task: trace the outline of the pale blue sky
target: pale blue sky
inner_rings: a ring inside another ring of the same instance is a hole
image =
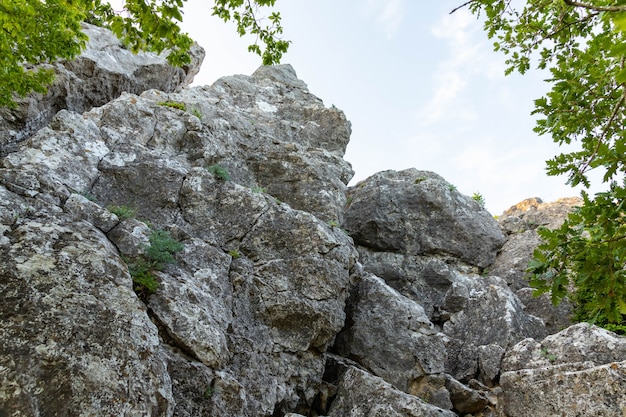
[[[534,121],[530,114],[534,101],[548,90],[541,73],[504,76],[504,57],[494,52],[479,22],[464,9],[449,16],[449,11],[461,4],[463,0],[277,0],[276,9],[281,12],[285,38],[293,42],[283,61],[292,65],[301,79],[307,83],[311,92],[321,98],[327,106],[334,105],[343,110],[352,124],[352,138],[345,157],[357,172],[351,184],[378,171],[413,167],[436,172],[467,196],[479,191],[484,196],[489,211],[495,215],[527,197],[540,197],[545,201],[578,194],[564,183],[565,177],[546,177],[545,160],[560,152],[548,137],[538,137],[532,131]],[[210,16],[212,1],[188,0],[185,9],[183,28],[208,51],[201,71],[193,85],[210,84],[222,75],[251,74],[260,65],[260,58],[246,51],[251,38],[239,38],[232,25]]]

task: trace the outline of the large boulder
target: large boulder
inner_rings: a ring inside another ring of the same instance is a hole
[[[0,157],[16,149],[16,143],[27,138],[39,129],[47,125],[59,110],[64,109],[80,113],[105,104],[125,92],[138,94],[149,89],[157,89],[170,92],[177,91],[191,83],[198,72],[204,56],[204,50],[195,43],[192,47],[190,53],[193,62],[181,69],[168,64],[165,54],[161,55],[144,52],[133,54],[107,29],[83,23],[83,31],[89,38],[85,49],[76,59],[68,61],[62,60],[50,65],[55,72],[55,80],[45,95],[35,94],[17,101],[18,105],[16,109],[0,108]]]
[[[177,200],[171,195],[186,174],[183,166],[217,169],[234,182],[258,191],[263,191],[294,208],[307,211],[328,222],[338,225],[346,199],[345,192],[347,183],[353,175],[350,165],[342,159],[349,139],[350,125],[341,111],[333,108],[325,108],[321,100],[311,94],[289,65],[259,69],[253,76],[236,76],[218,80],[213,86],[188,89],[174,95],[152,90],[140,96],[126,95],[104,107],[95,109],[85,116],[96,123],[112,149],[100,162],[100,176],[92,192],[108,204],[135,204],[141,216],[156,215],[164,220],[175,211]],[[164,152],[167,158],[160,158],[159,169],[169,173],[158,182],[149,182],[154,178],[145,171],[150,169],[143,160]],[[155,188],[162,197],[156,205],[154,193]],[[153,202],[153,206],[143,203],[147,198]],[[186,111],[172,106],[184,107]]]
[[[623,416],[626,408],[626,338],[586,323],[580,323],[548,337],[539,342],[532,339],[523,340],[506,354],[503,363],[503,372],[500,381],[504,396],[506,415],[512,417],[539,416]]]
[[[387,171],[375,175],[350,188],[344,226],[357,245],[360,261],[366,274],[352,290],[348,304],[346,328],[339,334],[334,349],[405,392],[430,398],[440,407],[467,413],[494,407],[487,400],[500,375],[500,363],[506,349],[527,337],[543,337],[548,334],[542,321],[526,313],[525,307],[503,279],[487,274],[487,268],[494,260],[505,238],[497,222],[474,200],[460,194],[441,177],[430,172],[409,169],[401,172]],[[481,388],[477,390],[466,386],[472,380]]]
[[[357,244],[378,251],[401,253],[407,255],[429,255],[442,254],[457,258],[468,264],[483,268],[493,263],[497,252],[505,241],[504,237],[493,217],[474,200],[461,194],[441,177],[431,172],[408,169],[403,171],[387,171],[376,174],[350,188],[348,195],[349,202],[344,225]]]

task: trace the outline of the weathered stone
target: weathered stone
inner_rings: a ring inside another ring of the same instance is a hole
[[[489,386],[493,386],[500,373],[501,367],[501,362],[505,353],[505,349],[502,346],[495,344],[483,345],[478,347],[478,363],[479,377],[481,381]]]
[[[446,387],[446,376],[443,374],[438,374],[436,375],[427,375],[419,380],[414,382],[410,388],[408,393],[422,400],[427,403],[443,409],[450,410],[454,407],[450,398],[450,393]]]
[[[264,69],[253,77],[236,77],[237,83],[218,83],[214,89],[192,89],[175,96],[150,90],[142,97],[130,94],[82,115],[62,110],[51,124],[0,161],[2,203],[0,241],[11,250],[27,250],[14,241],[22,223],[30,225],[26,235],[42,235],[25,246],[45,252],[29,263],[19,255],[11,261],[30,266],[22,272],[47,277],[53,269],[68,281],[81,271],[90,276],[89,287],[77,297],[77,316],[64,316],[56,298],[54,314],[41,305],[33,314],[32,321],[52,314],[61,324],[49,327],[51,332],[79,335],[77,340],[58,342],[67,356],[80,356],[79,344],[92,337],[115,338],[118,357],[103,349],[113,362],[122,357],[134,370],[132,379],[124,374],[106,376],[118,369],[108,361],[99,373],[110,378],[102,387],[105,398],[112,385],[136,384],[145,404],[137,405],[139,394],[113,396],[120,405],[89,402],[85,389],[73,389],[71,401],[59,405],[59,414],[123,415],[193,415],[198,412],[219,416],[257,416],[289,412],[308,413],[321,385],[325,360],[323,354],[345,323],[344,307],[357,257],[350,237],[327,221],[338,217],[345,198],[343,191],[352,171],[342,158],[350,128],[341,111],[324,108],[320,100],[311,95],[289,66]],[[186,246],[176,257],[179,263],[150,272],[160,286],[155,294],[141,293],[146,309],[132,291],[133,285],[120,256],[137,256],[145,253],[153,229],[166,229]],[[289,165],[277,183],[301,183],[285,197],[325,218],[299,211],[258,189],[259,167],[250,161],[271,150],[277,160],[305,161],[303,165]],[[113,320],[79,301],[103,290],[112,298],[123,290],[125,299],[111,304],[113,311],[125,319]],[[142,347],[138,364],[133,351],[138,342],[128,339],[117,326],[134,319],[132,326],[150,326],[149,347]],[[29,391],[47,384],[56,386],[55,380],[31,374],[27,392],[38,407],[55,407],[47,390],[39,397]],[[60,268],[49,243],[68,238],[81,242],[80,250],[62,252],[67,269]],[[2,372],[9,384],[18,384],[18,374],[31,352],[24,351],[24,358],[3,364]],[[233,181],[225,181],[206,167],[222,159],[214,151],[227,155]],[[3,328],[6,352],[27,341],[13,324]],[[113,205],[135,208],[137,219],[120,220],[106,209]],[[78,267],[93,255],[93,262],[117,262],[116,268],[91,273],[89,267]],[[158,104],[177,97],[189,105],[189,112]],[[106,243],[108,252],[87,250],[94,234]],[[9,387],[5,397],[12,408],[26,404]],[[101,316],[112,324],[98,332],[87,331]],[[55,368],[56,358],[49,371],[61,380],[74,372]],[[221,126],[209,116],[220,112],[233,123]],[[6,298],[7,311],[15,310],[20,297]],[[39,212],[48,214],[44,221],[24,223]],[[0,271],[17,269],[3,257]],[[253,98],[254,108],[231,106]],[[274,109],[285,112],[285,119],[276,118]],[[20,279],[9,274],[11,286]],[[182,379],[198,377],[197,384]],[[203,103],[196,113],[193,103]],[[93,196],[92,202],[77,193]],[[80,385],[82,373],[73,379]],[[106,284],[115,277],[116,286]],[[288,117],[294,125],[283,124]]]
[[[366,275],[356,288],[348,307],[348,325],[338,336],[336,346],[337,351],[344,356],[354,359],[373,373],[406,393],[412,384],[426,375],[442,373],[444,369],[445,351],[442,335],[438,334],[420,306],[386,285],[382,279],[372,275]]]
[[[504,393],[505,411],[507,416],[526,417],[534,416],[559,417],[623,416],[626,409],[626,386],[624,382],[626,375],[626,361],[596,366],[589,366],[585,364],[578,366],[573,364],[528,370],[522,370],[504,373],[501,378],[501,382]]]
[[[505,281],[497,277],[487,277],[476,279],[467,276],[457,275],[457,280],[468,288],[469,297],[464,309],[452,315],[449,320],[444,323],[442,332],[447,336],[447,353],[446,372],[460,380],[466,380],[475,376],[478,370],[479,346],[497,345],[505,349],[512,346],[519,341],[527,337],[543,338],[547,335],[543,322],[535,317],[525,314],[523,304],[508,287]]]
[[[534,229],[509,235],[506,241],[498,254],[494,263],[489,269],[489,274],[500,277],[506,280],[508,285],[515,291],[521,288],[528,287],[528,280],[526,270],[536,247],[542,242],[537,233]]]
[[[149,298],[148,305],[151,310],[171,339],[170,344],[179,348],[186,354],[211,368],[223,368],[231,357],[227,340],[227,329],[232,320],[232,289],[228,277],[231,257],[220,250],[196,239],[186,240],[183,252],[178,255],[181,260],[179,265],[168,266],[166,273],[157,274],[160,284],[158,292]]]
[[[573,306],[569,299],[565,298],[556,306],[552,303],[550,294],[544,294],[538,297],[533,295],[534,289],[529,287],[519,289],[516,294],[524,305],[527,313],[539,318],[544,322],[546,330],[549,334],[554,334],[572,325]]]
[[[349,194],[350,203],[347,208],[344,226],[359,245],[380,251],[403,253],[407,255],[446,254],[457,258],[466,263],[483,268],[493,263],[497,252],[504,242],[504,237],[492,216],[471,198],[461,195],[442,178],[434,173],[412,169],[401,171],[387,171],[376,174],[351,188]]]
[[[374,417],[407,417],[412,416],[435,417],[453,417],[457,415],[451,411],[442,409],[426,403],[418,398],[398,390],[380,378],[376,377],[356,368],[352,367],[346,371],[340,379],[338,393],[329,413],[328,417],[342,417],[346,416],[359,417],[369,416]]]
[[[527,314],[524,306],[503,280],[497,277],[488,277],[478,276],[469,269],[465,272],[461,272],[443,259],[436,257],[410,256],[397,253],[377,251],[359,246],[360,259],[366,271],[377,274],[388,284],[410,300],[423,306],[426,316],[439,327],[445,335],[445,371],[461,381],[477,377],[482,371],[487,384],[490,380],[478,366],[481,346],[497,345],[504,350],[526,337],[542,337],[548,334],[541,320]],[[490,375],[498,370],[502,352],[488,367]]]
[[[542,226],[552,229],[559,227],[567,217],[573,207],[582,205],[582,199],[578,197],[572,197],[568,198],[562,198],[550,203],[544,203],[540,198],[533,198],[527,199],[509,208],[499,217],[498,221],[506,234],[516,233],[536,228]]]
[[[59,110],[65,109],[79,113],[104,104],[117,97],[123,92],[139,93],[152,88],[167,91],[176,91],[190,84],[200,68],[204,55],[204,50],[194,43],[191,50],[192,63],[182,68],[177,68],[168,64],[165,56],[142,52],[135,54],[125,48],[122,44],[109,30],[83,23],[83,31],[89,38],[86,48],[76,59],[69,61],[59,61],[51,66],[57,77],[44,96],[37,94],[19,100],[17,109],[0,108],[0,157],[16,149],[16,143],[25,139],[47,124]]]
[[[105,209],[96,203],[91,201],[83,195],[76,194],[72,194],[66,201],[63,207],[66,212],[73,214],[77,218],[85,221],[93,225],[104,233],[107,233],[121,221],[116,215]]]
[[[582,322],[538,342],[528,338],[518,344],[505,355],[500,381],[504,394],[505,410],[508,416],[618,416],[623,414],[626,409],[626,338],[618,336],[610,332]]]
[[[448,377],[446,380],[446,387],[450,394],[450,398],[455,410],[462,414],[461,415],[477,413],[484,409],[488,403],[486,396],[479,392],[455,380],[454,378]]]
[[[0,288],[3,298],[0,311],[0,415],[35,415],[42,411],[47,415],[171,415],[174,407],[170,381],[156,328],[147,316],[145,307],[132,291],[131,279],[115,248],[102,233],[87,222],[73,220],[61,212],[42,208],[6,225],[0,244]],[[4,195],[12,202],[20,199]]]
[[[149,244],[150,229],[146,224],[135,219],[128,219],[121,222],[108,233],[107,236],[123,256],[135,256],[144,254]]]
[[[563,222],[572,209],[582,203],[581,198],[564,198],[551,203],[543,203],[539,198],[532,198],[523,201],[505,211],[498,221],[502,229],[507,235],[507,240],[498,254],[494,263],[489,269],[489,274],[504,278],[512,289],[516,292],[526,307],[526,312],[542,319],[549,333],[555,333],[571,324],[572,306],[567,300],[556,307],[551,305],[546,296],[536,299],[531,296],[526,270],[536,248],[541,242],[536,230],[539,226],[553,229],[561,226]]]

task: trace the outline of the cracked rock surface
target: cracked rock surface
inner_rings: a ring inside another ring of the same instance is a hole
[[[0,158],[0,416],[239,416],[446,416],[505,417],[552,414],[556,403],[565,416],[580,416],[579,410],[599,410],[613,416],[623,405],[624,338],[590,327],[572,326],[555,335],[556,309],[538,318],[539,307],[529,312],[520,267],[536,241],[528,230],[539,218],[539,212],[521,203],[499,225],[490,214],[435,173],[415,170],[381,172],[348,189],[352,168],[343,158],[351,128],[342,111],[325,107],[287,65],[261,68],[251,76],[226,76],[210,86],[167,92],[151,89],[138,94],[128,93],[81,114],[64,108],[47,125]],[[150,254],[157,230],[184,244],[172,263],[149,264],[158,289],[151,293],[134,281],[128,266]],[[562,203],[547,211],[546,224],[557,224],[568,208]],[[95,56],[100,65],[115,67],[106,56]]]

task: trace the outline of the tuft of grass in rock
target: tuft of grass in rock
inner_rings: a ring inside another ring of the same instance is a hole
[[[208,171],[217,178],[224,181],[230,181],[231,177],[227,170],[218,164],[215,164],[208,167],[207,168]]]
[[[136,214],[136,210],[128,206],[124,205],[119,206],[115,205],[113,205],[108,207],[108,210],[119,218],[123,220],[127,219],[134,218]]]
[[[184,111],[186,111],[186,106],[185,104],[181,102],[171,101],[164,101],[156,103],[161,106],[173,108],[178,109]]]

